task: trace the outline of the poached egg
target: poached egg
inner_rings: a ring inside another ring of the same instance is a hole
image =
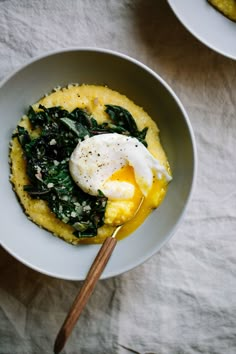
[[[108,134],[102,134],[89,137],[83,141],[78,143],[70,158],[69,165],[70,172],[73,179],[80,188],[86,193],[97,196],[101,190],[108,200],[105,217],[105,223],[113,225],[117,225],[124,222],[132,217],[138,207],[142,196],[147,197],[151,190],[155,179],[160,180],[165,179],[167,183],[172,179],[164,166],[155,158],[141,142],[136,138],[115,133]]]

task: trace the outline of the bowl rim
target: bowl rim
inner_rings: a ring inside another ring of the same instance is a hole
[[[158,80],[170,94],[175,101],[181,112],[187,126],[191,143],[193,156],[192,179],[187,198],[184,206],[177,221],[171,229],[168,235],[156,248],[152,249],[149,253],[142,257],[136,262],[118,271],[111,271],[101,275],[100,279],[106,279],[123,274],[137,267],[147,261],[163,247],[172,237],[183,220],[185,214],[190,201],[192,197],[197,177],[197,164],[198,166],[196,141],[189,117],[182,103],[174,91],[160,75],[143,63],[136,59],[126,54],[114,50],[97,47],[83,47],[69,47],[46,52],[32,58],[17,68],[0,81],[0,91],[5,84],[9,81],[19,72],[36,62],[51,56],[71,52],[96,52],[106,54],[120,58],[130,62],[140,67]],[[85,279],[79,276],[75,278],[70,276],[54,274],[39,267],[34,265],[28,261],[23,259],[0,240],[0,245],[11,255],[20,262],[30,268],[42,274],[59,279],[77,281]]]

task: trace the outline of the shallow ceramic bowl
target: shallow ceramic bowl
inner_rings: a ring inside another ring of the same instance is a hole
[[[185,27],[199,40],[204,44],[213,50],[229,58],[236,60],[236,24],[234,21],[230,20],[217,10],[206,0],[191,1],[189,0],[167,0],[175,14]]]
[[[8,78],[1,84],[0,93],[1,131],[0,142],[1,149],[0,160],[1,167],[0,194],[1,242],[3,247],[13,256],[31,268],[48,275],[64,279],[79,280],[84,279],[91,264],[99,249],[100,245],[87,245],[73,246],[52,235],[28,220],[17,200],[9,180],[9,168],[8,157],[11,134],[21,116],[26,112],[29,105],[34,103],[45,93],[49,92],[56,86],[65,86],[69,83],[80,83],[105,85],[126,95],[136,103],[144,108],[156,120],[161,132],[161,140],[168,157],[173,173],[173,180],[169,187],[167,195],[161,206],[151,214],[141,227],[128,237],[118,243],[114,252],[101,278],[118,275],[139,265],[155,253],[170,239],[183,216],[191,194],[196,168],[196,152],[193,133],[186,113],[181,103],[169,86],[158,75],[142,64],[126,56],[106,50],[92,49],[72,49],[52,53],[33,60]]]

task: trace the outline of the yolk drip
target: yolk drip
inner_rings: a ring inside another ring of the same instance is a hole
[[[153,209],[158,207],[162,201],[166,193],[167,185],[166,181],[164,179],[158,180],[155,178],[153,182],[153,185],[148,195],[143,201],[136,215],[131,220],[124,224],[124,225],[119,232],[116,237],[118,240],[122,239],[130,234],[136,230],[144,221],[152,211]]]
[[[122,223],[126,222],[132,218],[139,206],[140,202],[142,198],[142,194],[137,183],[135,179],[133,167],[126,165],[119,170],[114,173],[109,179],[109,181],[113,181],[126,182],[132,184],[134,187],[134,193],[131,199],[121,200],[122,199],[114,200],[108,200],[107,205],[105,216],[105,223],[113,226],[122,224]]]
[[[154,177],[152,187],[148,195],[143,200],[141,206],[140,205],[143,196],[137,183],[136,182],[133,168],[127,165],[122,168],[114,173],[110,178],[110,180],[116,180],[124,182],[129,182],[135,187],[135,191],[132,199],[128,200],[108,201],[107,206],[105,217],[105,223],[116,226],[120,224],[125,223],[117,235],[117,239],[122,239],[130,234],[141,225],[151,212],[155,208],[160,204],[164,197],[167,189],[167,184],[164,178],[160,180]],[[108,222],[112,220],[113,218],[113,222]]]
[[[135,179],[135,177],[134,170],[132,166],[127,165],[125,166],[124,166],[119,170],[114,173],[113,174],[110,178],[111,182],[112,181],[126,182],[131,184],[134,186],[135,190],[134,194],[131,200],[132,200],[134,204],[138,206],[142,197],[142,194],[138,185]]]

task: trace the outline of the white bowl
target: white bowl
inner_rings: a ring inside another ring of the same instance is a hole
[[[64,279],[79,280],[84,279],[91,264],[99,249],[100,245],[85,245],[73,246],[55,237],[28,220],[17,200],[9,181],[8,146],[12,132],[21,116],[25,113],[29,105],[34,103],[45,93],[49,92],[56,86],[64,86],[71,82],[92,84],[107,85],[125,95],[144,108],[152,117],[157,116],[163,145],[167,153],[173,173],[173,180],[170,185],[166,198],[160,207],[152,213],[142,226],[131,235],[118,243],[114,252],[102,276],[104,278],[117,275],[136,267],[158,251],[171,236],[182,218],[190,197],[196,170],[196,151],[193,133],[188,117],[181,103],[169,86],[155,73],[141,63],[124,55],[107,50],[86,48],[65,50],[48,54],[33,60],[6,79],[0,86],[0,106],[1,118],[0,143],[1,149],[0,160],[1,168],[0,191],[1,245],[13,256],[31,268],[48,275]]]
[[[236,23],[228,19],[222,14],[209,4],[207,0],[197,0],[193,1],[187,0],[168,0],[168,2],[175,14],[182,23],[195,37],[208,47],[221,54],[232,59],[236,59]]]

